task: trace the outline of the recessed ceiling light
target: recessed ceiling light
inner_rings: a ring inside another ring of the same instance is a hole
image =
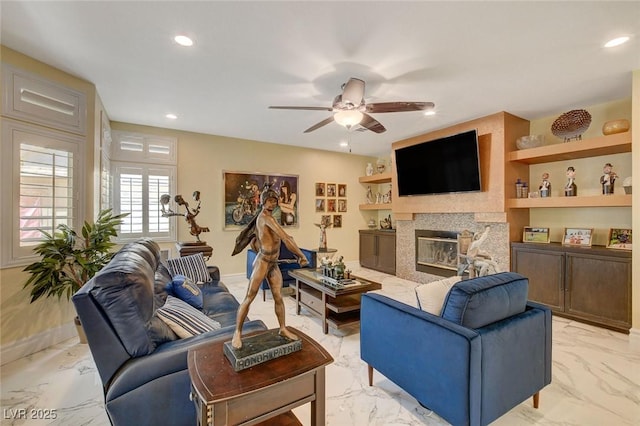
[[[349,145],[348,142],[342,141],[344,142],[340,142],[340,146],[343,147],[347,147]]]
[[[630,37],[628,36],[623,36],[612,39],[606,43],[605,43],[604,47],[613,47],[618,46],[625,43],[625,42],[629,41]]]
[[[436,114],[435,110],[431,109],[433,110],[429,110],[424,113],[425,116],[431,116]]]
[[[166,118],[174,120],[177,119],[177,115],[170,113],[165,115]]]
[[[188,47],[193,46],[194,43],[192,39],[187,36],[183,35],[178,35],[174,37],[174,41],[180,45],[183,46]]]

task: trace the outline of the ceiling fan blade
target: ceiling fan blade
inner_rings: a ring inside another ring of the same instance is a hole
[[[323,111],[332,111],[332,108],[328,107],[316,107],[294,106],[270,106],[267,108],[272,109],[277,109],[298,110],[304,110]]]
[[[363,102],[365,86],[365,81],[355,78],[350,78],[348,82],[344,86],[341,100],[344,104],[349,103],[355,106],[359,106]]]
[[[416,111],[434,108],[435,104],[431,102],[383,102],[381,103],[371,103],[366,105],[366,112],[371,113],[401,112],[405,112]]]
[[[363,118],[359,124],[361,126],[376,133],[382,133],[386,131],[386,128],[379,122],[375,119],[369,115],[363,112]]]
[[[305,129],[304,133],[308,133],[318,129],[319,128],[324,126],[334,121],[334,120],[333,116],[331,116],[326,119],[312,126],[306,130]]]

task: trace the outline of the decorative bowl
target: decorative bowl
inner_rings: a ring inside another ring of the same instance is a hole
[[[591,116],[589,112],[583,109],[578,109],[576,110],[572,110],[563,114],[554,121],[551,127],[551,130],[554,135],[563,139],[566,143],[572,139],[580,140],[582,135],[589,127],[591,123]]]
[[[602,132],[604,135],[608,135],[626,132],[630,129],[630,122],[626,119],[616,119],[618,120],[613,120],[605,122],[602,128]]]
[[[533,148],[545,145],[545,135],[529,135],[527,136],[522,136],[516,140],[516,145],[518,149],[526,149]]]

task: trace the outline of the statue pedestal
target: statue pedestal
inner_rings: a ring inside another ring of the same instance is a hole
[[[213,250],[211,246],[207,245],[206,242],[180,242],[176,244],[176,248],[180,256],[182,257],[199,253],[202,253],[205,259],[208,260],[212,255]]]
[[[246,369],[273,359],[293,353],[302,349],[302,340],[291,340],[279,334],[279,329],[271,329],[262,333],[242,339],[242,348],[238,349],[233,348],[230,341],[224,343],[223,348],[224,354],[229,361],[236,372]]]

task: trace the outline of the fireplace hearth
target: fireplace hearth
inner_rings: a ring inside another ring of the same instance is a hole
[[[458,259],[459,252],[458,247],[458,233],[450,231],[424,230],[415,230],[416,245],[416,270],[422,272],[448,277],[453,276],[457,274]]]

